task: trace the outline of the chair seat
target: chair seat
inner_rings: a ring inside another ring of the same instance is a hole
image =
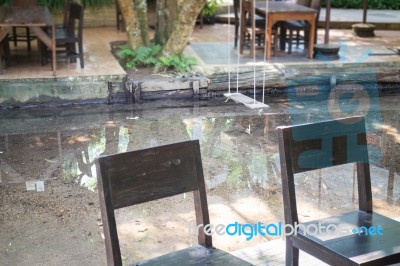
[[[196,245],[185,249],[171,253],[158,257],[151,259],[139,263],[131,264],[138,266],[157,266],[161,265],[165,266],[188,265],[195,265],[199,266],[204,265],[241,265],[246,266],[251,264],[224,251],[214,248],[206,248],[200,245]]]
[[[64,44],[68,42],[69,43],[75,42],[79,40],[78,36],[76,36],[73,34],[68,34],[64,28],[56,28],[56,34],[55,38],[56,40],[56,44],[59,45]]]
[[[364,265],[364,263],[372,261],[381,265],[391,263],[400,259],[400,238],[398,237],[400,233],[400,222],[386,217],[376,213],[369,213],[361,211],[354,211],[340,216],[336,216],[304,223],[305,226],[313,225],[318,227],[318,225],[326,226],[330,224],[335,225],[340,229],[334,233],[323,232],[316,235],[306,234],[305,230],[299,230],[296,237],[294,237],[294,245],[296,246],[297,241],[311,241],[316,245],[320,245],[320,248],[328,254],[337,254],[344,258],[348,258],[349,263],[357,265]],[[376,229],[370,231],[364,230],[372,227]],[[382,232],[377,230],[382,227]]]
[[[255,26],[259,28],[265,28],[266,22],[265,18],[257,15],[255,15]],[[246,25],[247,27],[251,27],[251,21],[247,20],[246,23]]]
[[[294,20],[296,21],[288,21],[284,22],[287,29],[297,30],[304,30],[304,28],[308,28],[309,26],[309,24],[304,21],[298,20]]]

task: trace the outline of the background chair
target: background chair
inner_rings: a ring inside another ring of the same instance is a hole
[[[0,42],[0,73],[1,75],[8,64],[9,64],[10,60],[10,49],[8,40],[8,36],[7,36],[1,41]]]
[[[115,1],[116,15],[116,24],[117,30],[124,32],[126,31],[126,28],[125,24],[120,7],[118,1],[118,0]]]
[[[300,173],[312,170],[356,162],[358,190],[359,209],[342,215],[303,223],[304,226],[334,225],[339,226],[346,224],[349,230],[338,230],[333,233],[321,232],[311,235],[304,230],[298,229],[296,233],[286,237],[286,265],[298,265],[300,249],[325,262],[332,265],[386,265],[400,262],[400,223],[396,221],[373,212],[372,207],[372,195],[365,125],[364,117],[352,117],[330,121],[286,127],[278,127],[281,168],[285,223],[293,226],[299,223],[297,210],[294,174]],[[379,225],[383,228],[383,235],[371,235],[370,227],[377,229]]]
[[[67,28],[69,12],[69,6],[72,1],[73,0],[64,0],[63,13],[63,19],[62,24],[55,24],[56,30],[63,29],[65,30]]]
[[[307,49],[308,45],[309,32],[310,26],[307,22],[303,21],[287,21],[282,24],[283,32],[289,31],[285,38],[285,41],[288,45],[288,53],[291,54],[292,52],[292,46],[294,42],[298,48],[299,44],[303,44],[305,49]],[[298,4],[310,7],[311,8],[317,10],[315,24],[315,37],[314,42],[318,41],[317,40],[317,31],[318,25],[321,6],[321,0],[313,0],[309,1],[305,0],[298,0],[297,3]],[[301,35],[301,31],[303,31],[303,35]],[[294,32],[297,34],[294,36]]]
[[[31,41],[35,40],[37,38],[33,35],[31,35],[29,27],[13,27],[12,30],[12,34],[9,38],[10,41],[13,41],[15,48],[20,40],[22,42],[26,42],[27,46],[28,52],[31,52]],[[30,7],[28,6],[37,6],[39,1],[35,0],[13,0],[12,3],[13,6],[22,6],[28,8]],[[25,33],[22,33],[21,30],[25,30]]]
[[[99,189],[100,202],[104,231],[108,265],[122,265],[121,255],[114,212],[117,209],[183,193],[193,191],[197,226],[201,224],[205,225],[210,224],[200,150],[199,142],[195,140],[178,143],[142,150],[106,156],[98,157]],[[198,245],[146,261],[134,265],[214,265],[213,263],[220,265],[252,265],[227,253],[212,247],[212,237],[205,234],[201,227],[198,234]]]
[[[241,6],[240,25],[240,46],[239,44],[240,54],[243,54],[243,49],[247,42],[250,47],[250,56],[252,56],[255,51],[255,44],[257,43],[259,46],[264,45],[265,39],[266,30],[265,26],[266,22],[264,18],[257,15],[256,16],[254,6],[252,0],[241,0],[242,2]],[[268,41],[272,41],[272,46],[274,49],[275,54],[277,46],[275,44],[277,40],[277,29],[275,26],[272,33],[273,39]],[[254,42],[252,41],[255,37]]]
[[[69,6],[67,25],[66,29],[60,28],[56,29],[56,45],[58,48],[58,52],[64,52],[67,59],[73,62],[79,57],[81,68],[84,68],[83,42],[83,23],[84,9],[82,5],[75,3],[70,3]],[[76,46],[79,46],[77,51]]]

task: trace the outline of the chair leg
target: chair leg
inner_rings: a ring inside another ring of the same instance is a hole
[[[276,57],[278,50],[278,34],[277,30],[273,32],[273,44],[272,42],[274,49],[274,54]]]
[[[18,46],[17,45],[17,34],[16,27],[13,27],[12,29],[13,33],[13,37],[14,47]]]
[[[245,37],[246,33],[245,31],[241,31],[240,35],[239,48],[239,52],[241,56],[243,53],[244,45],[246,37],[246,35]]]
[[[78,45],[79,53],[80,65],[83,70],[84,67],[84,61],[83,50],[83,46],[82,42],[79,42]]]
[[[300,30],[297,30],[296,33],[296,47],[299,47],[300,41]]]
[[[281,23],[279,29],[280,33],[279,31],[279,46],[281,51],[285,51],[286,47],[287,37],[287,31],[286,27],[284,23]]]
[[[31,52],[31,39],[30,30],[27,26],[26,28],[27,42],[28,53],[29,52]]]
[[[5,67],[7,67],[11,65],[11,54],[10,45],[8,41],[5,41],[3,44],[4,49],[4,53]]]
[[[236,22],[235,25],[235,37],[234,44],[234,48],[237,48],[238,40],[238,34],[239,26]]]
[[[286,266],[298,266],[299,264],[299,249],[294,247],[293,248],[293,243],[290,239],[289,241],[289,237],[286,237]]]
[[[292,48],[293,30],[291,29],[289,29],[289,33],[288,48],[288,54],[291,54],[292,52]]]

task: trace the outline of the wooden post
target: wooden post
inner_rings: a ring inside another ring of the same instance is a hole
[[[363,2],[363,23],[365,24],[367,20],[367,8],[368,4],[366,3],[369,1],[365,0]]]
[[[325,25],[325,44],[328,44],[329,42],[329,38],[330,22],[330,14],[331,4],[331,0],[327,0],[326,6],[326,10]]]

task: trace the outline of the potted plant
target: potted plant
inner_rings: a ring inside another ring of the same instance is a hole
[[[221,0],[207,0],[207,1],[202,11],[202,12],[204,23],[209,24],[214,24],[215,22],[215,18],[217,10],[221,7],[220,6]]]

